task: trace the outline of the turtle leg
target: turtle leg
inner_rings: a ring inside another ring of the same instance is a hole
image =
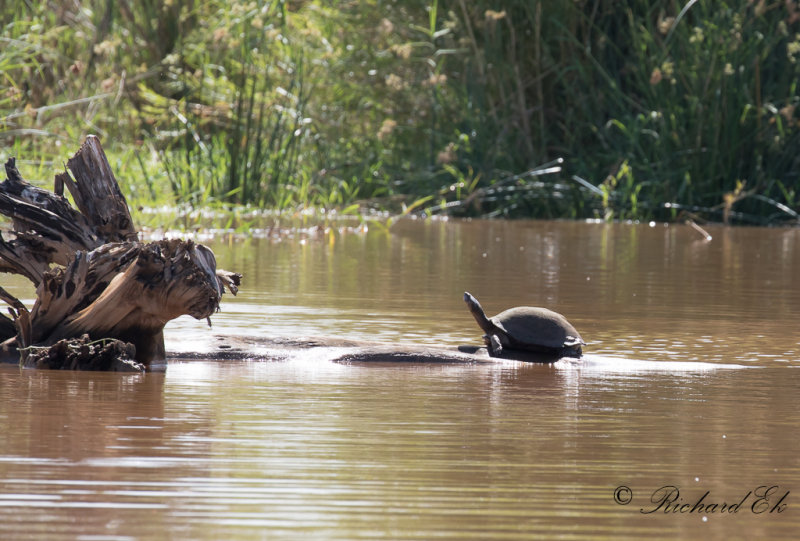
[[[503,348],[499,338],[495,333],[489,337],[489,342],[488,346],[491,355],[502,355]]]
[[[561,353],[562,356],[566,356],[571,357],[578,358],[582,357],[582,349],[580,344],[576,346],[569,346],[562,348]]]

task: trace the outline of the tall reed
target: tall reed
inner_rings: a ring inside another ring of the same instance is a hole
[[[722,218],[725,209],[735,205],[741,216],[771,214],[792,218],[766,201],[795,201],[800,143],[797,82],[800,78],[800,12],[795,1],[768,5],[764,2],[669,2],[586,0],[577,2],[509,1],[498,12],[492,2],[452,0],[446,4],[459,18],[456,40],[468,43],[470,51],[451,72],[460,72],[467,118],[472,118],[472,133],[482,129],[497,141],[495,156],[507,158],[518,171],[557,155],[566,158],[565,170],[604,187],[610,197],[597,197],[588,208],[607,217],[671,217],[682,206],[705,210],[710,217]]]
[[[57,2],[0,4],[0,82],[0,144],[3,155],[60,156],[55,142],[76,141],[89,131],[104,136],[108,153],[131,165],[131,189],[141,198],[171,198],[197,207],[217,202],[283,208],[302,206],[347,207],[353,204],[481,215],[674,219],[687,212],[714,220],[763,223],[796,221],[800,146],[797,82],[800,78],[800,12],[796,1],[728,0],[717,1],[577,0],[563,3],[540,0],[431,0],[339,2],[268,0],[145,0],[89,0],[81,5]],[[559,170],[536,176],[527,173],[559,159]]]

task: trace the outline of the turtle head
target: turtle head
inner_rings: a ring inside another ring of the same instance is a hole
[[[464,292],[463,299],[467,304],[471,311],[472,311],[476,308],[482,312],[484,312],[480,304],[475,297],[468,292]]]
[[[468,292],[465,292],[463,297],[473,317],[484,332],[490,335],[494,333],[494,326],[487,318],[483,309],[477,299]]]

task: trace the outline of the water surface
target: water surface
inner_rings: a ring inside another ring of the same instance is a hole
[[[710,228],[711,242],[683,226],[535,222],[404,222],[384,231],[325,233],[281,239],[221,239],[211,244],[222,267],[245,273],[239,297],[226,297],[210,331],[205,323],[182,317],[167,328],[168,349],[187,351],[214,333],[272,337],[329,335],[389,343],[478,344],[481,336],[460,298],[465,289],[477,296],[489,313],[520,304],[549,306],[565,314],[588,342],[584,361],[539,365],[505,362],[494,365],[338,364],[308,357],[285,362],[235,361],[172,361],[165,372],[136,375],[51,372],[0,367],[0,538],[26,539],[338,539],[723,538],[792,538],[800,525],[800,460],[796,451],[800,420],[796,412],[799,358],[795,324],[800,306],[795,278],[800,267],[800,230]],[[657,503],[666,485],[681,491],[672,506]],[[3,285],[25,297],[22,282]],[[732,512],[720,513],[721,506],[742,503]]]

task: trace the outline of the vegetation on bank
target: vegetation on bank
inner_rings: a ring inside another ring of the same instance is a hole
[[[322,208],[349,211],[366,207],[463,215],[673,220],[690,217],[738,223],[796,223],[800,206],[800,7],[795,0],[680,1],[612,0],[549,1],[545,0],[357,0],[326,2],[315,0],[86,0],[79,2],[14,0],[0,5],[0,158],[16,155],[25,178],[47,181],[89,132],[100,136],[120,180],[136,207],[179,203],[193,208],[233,204],[272,209]]]

